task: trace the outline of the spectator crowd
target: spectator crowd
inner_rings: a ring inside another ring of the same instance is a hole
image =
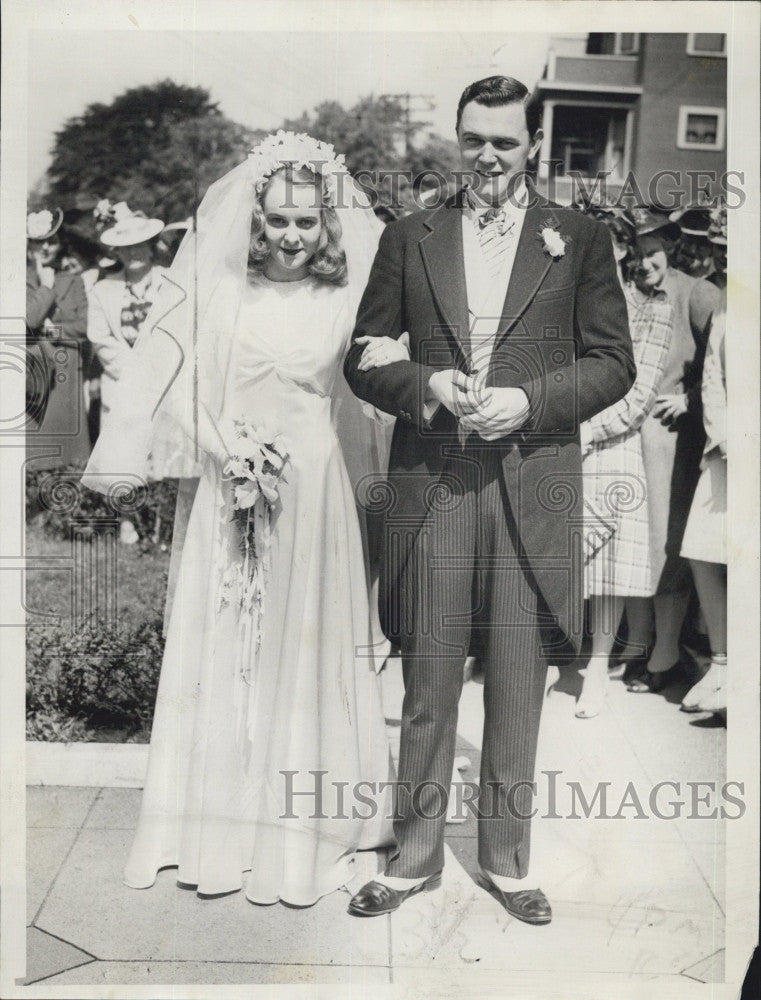
[[[603,711],[609,678],[618,670],[631,693],[661,693],[678,681],[688,688],[680,706],[687,712],[726,713],[727,653],[726,590],[726,398],[724,352],[726,300],[726,210],[721,204],[692,205],[670,214],[653,205],[632,207],[590,202],[575,206],[602,221],[609,230],[619,277],[626,299],[637,368],[636,382],[624,399],[580,426],[586,507],[595,516],[597,545],[587,546],[586,579],[589,651],[576,716],[589,719]],[[65,212],[54,206],[27,215],[27,439],[30,470],[83,469],[100,429],[107,424],[114,391],[136,339],[144,328],[157,289],[192,219],[169,223],[102,199],[92,210]],[[156,458],[152,473],[157,480],[174,475],[170,460]],[[137,538],[132,522],[122,520],[119,540],[128,544]],[[393,222],[386,208],[377,210],[383,222]]]

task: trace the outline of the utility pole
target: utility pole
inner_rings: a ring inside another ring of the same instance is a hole
[[[408,161],[412,154],[412,137],[415,132],[431,124],[428,120],[412,120],[412,113],[418,114],[434,110],[436,106],[434,95],[426,94],[413,94],[409,92],[395,94],[381,94],[380,101],[398,101],[402,108],[402,122],[401,129],[404,136],[405,154]],[[413,108],[413,102],[417,102],[418,106]]]

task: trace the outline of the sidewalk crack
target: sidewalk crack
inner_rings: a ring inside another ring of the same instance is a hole
[[[77,843],[80,837],[85,824],[89,818],[96,804],[101,798],[104,789],[101,786],[93,799],[80,825],[74,838],[50,884],[29,926],[33,926],[45,933],[51,933],[36,925],[40,915],[54,888],[60,873]],[[70,942],[64,942],[70,944],[76,947],[80,947]],[[28,867],[28,857],[27,859],[27,869]],[[57,935],[50,935],[54,937]]]

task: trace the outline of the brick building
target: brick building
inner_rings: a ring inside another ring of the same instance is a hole
[[[708,171],[720,179],[726,170],[726,111],[727,77],[726,36],[722,34],[636,33],[594,33],[553,36],[544,75],[536,87],[543,106],[543,139],[537,181],[540,190],[561,203],[570,203],[579,184],[572,177],[593,178],[604,172],[609,192],[621,191],[629,175],[628,191],[635,182],[645,201],[667,203],[680,190],[692,201],[699,186],[716,195],[721,187],[704,178],[689,177],[685,172]],[[676,171],[679,177],[665,176],[655,185],[653,178],[661,171]]]

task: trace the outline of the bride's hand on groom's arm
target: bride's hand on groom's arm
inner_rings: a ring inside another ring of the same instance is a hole
[[[398,361],[410,361],[409,335],[406,331],[397,339],[385,336],[365,336],[357,338],[355,343],[365,346],[357,367],[361,372],[385,366]]]

